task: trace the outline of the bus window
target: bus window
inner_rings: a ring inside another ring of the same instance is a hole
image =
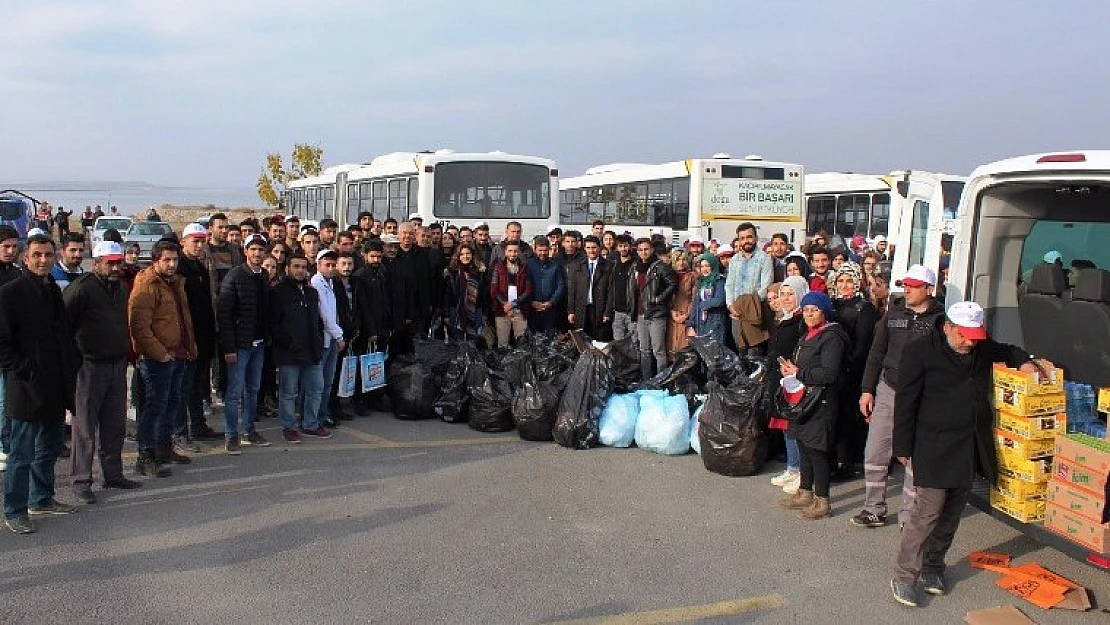
[[[418,177],[410,177],[408,180],[408,209],[410,212],[417,212],[418,190]]]
[[[858,235],[865,235],[869,221],[870,203],[870,196],[866,194],[844,194],[837,198],[835,233],[847,240]]]
[[[399,221],[406,220],[408,216],[407,207],[407,182],[403,179],[394,179],[388,181],[389,202],[389,212],[390,216]]]
[[[721,165],[721,178],[728,178],[760,179],[765,180],[785,180],[785,169],[781,168],[726,165],[725,165]]]
[[[690,178],[680,178],[674,180],[673,191],[674,200],[672,218],[672,227],[676,229],[684,230],[689,228],[690,198]],[[700,228],[701,223],[693,225]]]
[[[943,218],[947,220],[956,219],[960,199],[965,183],[959,181],[941,181],[941,187],[944,213]]]
[[[929,213],[930,207],[928,202],[923,200],[917,200],[913,208],[907,266],[912,266],[916,264],[924,264],[926,241],[928,233]]]
[[[348,225],[357,223],[360,210],[359,205],[359,198],[358,194],[359,188],[357,183],[347,183],[347,206],[345,207],[346,221]]]
[[[389,217],[387,183],[382,180],[377,180],[372,183],[372,212],[375,218],[384,222]]]
[[[335,185],[331,185],[323,188],[324,199],[323,206],[324,213],[326,217],[334,218],[336,216],[335,207]]]
[[[830,196],[812,196],[807,199],[807,232],[814,234],[822,231],[833,232],[836,221],[836,197]]]
[[[871,196],[872,205],[870,229],[868,236],[888,235],[890,208],[891,202],[890,193],[876,193]]]

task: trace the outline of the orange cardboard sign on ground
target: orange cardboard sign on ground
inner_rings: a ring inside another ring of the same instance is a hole
[[[1012,559],[1008,554],[980,551],[975,551],[970,553],[968,557],[970,565],[974,568],[989,570],[996,570],[996,572],[1003,572],[997,568],[1008,568]]]
[[[1049,609],[1063,601],[1067,588],[1040,578],[1011,570],[1010,573],[996,581],[997,585],[1011,593],[1043,609]]]
[[[1008,554],[975,551],[969,554],[969,561],[972,567],[999,573],[1003,575],[996,583],[1001,588],[1043,609],[1058,608],[1082,611],[1089,610],[1091,606],[1086,588],[1035,563],[1027,563],[1014,567],[1009,567],[1011,559]]]

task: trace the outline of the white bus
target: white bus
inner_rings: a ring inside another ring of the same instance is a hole
[[[894,171],[887,175],[844,173],[815,173],[805,175],[806,215],[806,228],[811,235],[823,230],[831,236],[838,236],[846,240],[856,236],[871,238],[880,235],[889,237],[898,218],[912,195],[943,208],[942,220],[947,224],[954,222],[961,192],[968,178],[944,174],[909,170]]]
[[[420,213],[425,224],[435,221],[445,224],[470,225],[481,220],[488,223],[493,235],[501,234],[508,221],[521,221],[525,236],[545,234],[547,225],[558,212],[558,171],[554,161],[536,157],[507,154],[503,152],[467,153],[440,150],[435,152],[393,153],[377,157],[367,164],[347,164],[327,168],[319,175],[290,182],[282,198],[288,212],[307,220],[335,219],[342,228],[355,223],[360,212],[366,212],[383,221],[389,217],[403,223],[412,213]]]
[[[694,234],[709,238],[715,237],[724,243],[733,240],[737,224],[748,221],[757,224],[762,240],[777,232],[786,233],[794,241],[801,242],[804,237],[803,166],[794,164],[766,162],[759,158],[733,159],[724,154],[707,159],[690,159],[661,164],[615,164],[589,168],[584,175],[561,180],[559,223],[565,228],[587,230],[595,220],[604,220],[607,229],[620,233],[627,231],[638,237],[660,232],[675,246]]]

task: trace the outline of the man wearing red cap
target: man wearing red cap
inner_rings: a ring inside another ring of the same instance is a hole
[[[953,304],[929,334],[910,342],[902,354],[896,388],[893,450],[897,460],[913,472],[917,496],[902,532],[891,589],[896,602],[912,607],[917,605],[916,583],[920,581],[926,593],[940,595],[945,593],[944,561],[970,493],[975,472],[984,475],[993,486],[996,473],[996,461],[991,402],[992,364],[1000,361],[1029,373],[1038,371],[1027,352],[1019,347],[998,343],[988,337],[983,308],[973,301]]]

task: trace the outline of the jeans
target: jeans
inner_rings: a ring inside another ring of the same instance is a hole
[[[613,319],[612,330],[614,340],[619,340],[628,336],[632,336],[634,341],[637,341],[636,325],[629,313],[623,312],[615,312]]]
[[[325,348],[321,364],[322,374],[322,391],[319,405],[317,425],[332,419],[332,415],[330,401],[337,370],[338,354],[338,344],[333,340],[329,346]]]
[[[784,433],[787,463],[787,470],[793,472],[799,472],[801,464],[799,445],[796,438]]]
[[[182,401],[175,424],[174,434],[178,436],[195,436],[209,428],[204,413],[204,400],[210,396],[210,384],[211,350],[198,349],[198,357],[188,362],[182,388]]]
[[[648,380],[656,373],[667,367],[667,341],[668,319],[664,317],[656,319],[639,319],[636,324],[639,347],[641,372],[643,380]],[[653,357],[655,366],[654,371],[652,365]]]
[[[137,444],[139,453],[154,453],[158,444],[172,440],[173,429],[181,400],[181,388],[188,362],[180,359],[167,362],[159,362],[143,359],[139,364],[146,392],[145,403],[142,416],[137,428]]]
[[[239,436],[239,414],[242,407],[243,434],[253,433],[257,407],[257,398],[264,358],[264,346],[259,344],[249,347],[238,349],[236,362],[227,364],[227,387],[225,395],[225,436],[230,439]]]
[[[4,512],[6,519],[27,515],[28,506],[37,507],[50,503],[54,497],[55,475],[55,463],[62,449],[65,436],[65,420],[32,422],[12,419],[11,423],[11,445],[4,477]]]
[[[6,388],[5,380],[7,375],[0,370],[0,451],[6,454],[10,452],[10,443],[12,432],[12,427],[11,422],[6,416],[5,400]]]
[[[320,423],[319,414],[324,385],[322,365],[318,363],[301,365],[278,365],[278,401],[279,419],[284,430],[295,430],[297,426],[296,414],[297,394],[299,389],[303,401],[302,418],[302,429],[307,430],[319,429]]]

